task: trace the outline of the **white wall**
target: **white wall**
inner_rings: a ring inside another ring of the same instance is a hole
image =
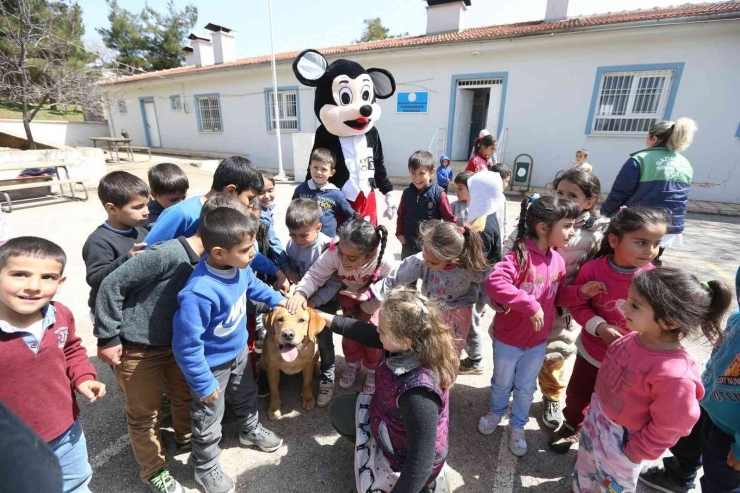
[[[449,125],[451,75],[508,72],[503,128],[509,128],[504,162],[510,166],[516,154],[526,152],[535,158],[533,185],[540,186],[551,180],[557,171],[569,165],[577,149],[585,146],[605,191],[609,190],[619,169],[630,153],[644,148],[644,137],[610,137],[586,135],[585,131],[597,67],[606,66],[681,62],[685,64],[671,118],[689,116],[696,120],[700,130],[686,155],[694,166],[693,199],[740,203],[740,138],[735,136],[740,120],[740,57],[736,57],[740,38],[739,21],[732,21],[560,35],[493,41],[445,47],[419,48],[353,55],[349,57],[368,67],[382,67],[394,73],[398,91],[430,91],[428,114],[395,114],[396,96],[379,102],[384,113],[377,126],[382,139],[389,175],[405,177],[407,157],[416,149],[426,149],[437,129]],[[120,115],[113,103],[113,122],[118,133],[125,126],[137,144],[146,145],[138,97],[155,96],[163,147],[248,153],[258,166],[277,167],[275,134],[266,130],[263,88],[272,86],[268,65],[204,74],[112,86],[111,99],[125,98],[128,102],[128,115]],[[223,134],[198,134],[192,94],[220,92],[224,124]],[[313,89],[300,86],[301,132],[312,132],[318,124],[313,111]],[[190,114],[170,111],[168,95],[183,93],[191,108]],[[298,86],[288,63],[278,65],[278,86]],[[292,169],[292,144],[288,132],[282,138],[285,169]]]
[[[68,146],[75,147],[93,145],[88,137],[98,137],[109,136],[108,124],[104,122],[77,122],[55,121],[31,121],[31,131],[35,142],[53,146]],[[0,132],[26,139],[26,133],[21,120],[0,119]]]

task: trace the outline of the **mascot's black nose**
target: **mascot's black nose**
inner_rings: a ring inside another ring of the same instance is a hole
[[[364,117],[368,117],[372,114],[373,110],[371,105],[363,105],[360,109],[360,114]]]

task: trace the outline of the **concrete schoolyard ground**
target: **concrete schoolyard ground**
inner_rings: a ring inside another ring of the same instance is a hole
[[[18,205],[14,213],[4,215],[16,235],[42,236],[60,244],[68,254],[67,281],[57,299],[71,307],[77,322],[77,328],[102,381],[108,386],[108,393],[102,402],[91,405],[80,401],[89,454],[94,471],[91,489],[96,492],[117,493],[147,491],[139,479],[138,468],[128,443],[123,395],[109,368],[98,361],[87,305],[88,288],[81,253],[84,240],[106,217],[94,192],[88,202],[41,202],[30,205]],[[570,492],[570,476],[578,453],[574,450],[562,457],[547,450],[549,431],[537,420],[542,410],[541,395],[536,395],[526,432],[530,451],[524,458],[517,458],[509,452],[506,425],[487,438],[477,433],[477,419],[488,411],[492,359],[490,343],[486,355],[486,373],[481,376],[461,376],[450,393],[450,445],[447,474],[453,492],[521,492],[531,490],[546,492]],[[232,420],[224,423],[221,462],[223,470],[237,481],[237,491],[280,492],[348,492],[353,485],[353,445],[340,438],[329,423],[326,409],[302,410],[300,398],[300,377],[282,376],[282,418],[273,423],[266,420],[266,399],[260,400],[261,422],[284,437],[284,446],[271,455],[238,445],[236,424]],[[668,251],[665,257],[666,265],[679,266],[697,274],[702,280],[719,279],[732,283],[738,264],[738,244],[740,240],[740,218],[690,214],[684,236],[685,246]],[[195,160],[157,157],[156,161],[108,166],[110,170],[125,169],[145,178],[147,169],[155,162],[172,161],[182,165],[191,179],[191,196],[207,191],[212,175],[189,164]],[[170,458],[171,473],[190,492],[199,491],[185,454]],[[278,184],[276,219],[278,237],[287,240],[284,216],[295,185]],[[706,342],[688,341],[688,349],[702,367],[711,349]],[[508,229],[512,228],[519,208],[517,202],[509,201]],[[174,453],[174,435],[165,426],[163,436],[169,452]],[[339,375],[344,367],[340,339],[335,336]],[[400,244],[392,238],[386,253],[400,258]],[[388,220],[384,220],[392,235],[395,229]],[[490,325],[490,309],[485,318]],[[355,390],[360,390],[361,376]]]

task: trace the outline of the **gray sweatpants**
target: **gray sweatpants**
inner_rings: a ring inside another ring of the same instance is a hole
[[[483,291],[479,296],[477,301],[472,310],[471,327],[466,339],[467,345],[466,351],[470,360],[479,361],[483,358],[483,352],[485,341],[485,335],[486,329],[481,326],[483,311],[487,303],[488,297]]]
[[[219,443],[222,436],[222,428],[221,424],[224,413],[227,394],[237,419],[238,426],[240,431],[250,432],[258,425],[257,389],[256,382],[252,374],[247,346],[237,358],[229,362],[210,369],[219,384],[219,396],[217,400],[208,404],[201,402],[198,396],[191,390],[192,438],[192,450],[189,463],[200,473],[205,473],[218,465],[220,452]]]

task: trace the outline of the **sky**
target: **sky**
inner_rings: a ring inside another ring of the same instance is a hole
[[[273,17],[276,53],[349,44],[361,36],[365,19],[379,17],[391,34],[408,33],[412,35],[424,34],[426,26],[426,2],[422,0],[273,0]],[[225,1],[203,0],[174,0],[179,9],[190,2],[197,7],[199,13],[194,32],[205,32],[204,27],[209,22],[235,30],[237,58],[270,54],[270,38],[268,0],[233,0]],[[477,27],[543,19],[547,0],[471,0],[471,5],[465,13],[465,27]],[[669,6],[687,3],[704,3],[696,0],[569,0],[568,16],[572,16]],[[108,26],[108,7],[104,0],[77,0],[83,9],[86,30],[85,42],[88,47],[101,46],[101,39],[94,29]],[[160,11],[166,10],[167,0],[127,0],[119,3],[134,12],[140,11],[146,3]]]

